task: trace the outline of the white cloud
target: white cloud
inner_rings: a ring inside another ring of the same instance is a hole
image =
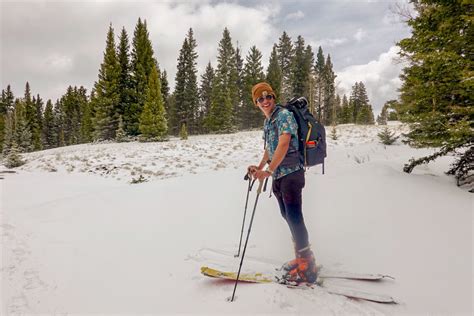
[[[339,94],[345,94],[349,97],[351,89],[355,82],[363,82],[366,87],[370,102],[374,110],[374,114],[378,114],[385,102],[391,99],[396,99],[398,96],[398,88],[402,85],[399,76],[404,65],[394,60],[398,57],[399,47],[393,46],[386,52],[381,54],[377,60],[373,60],[366,64],[349,66],[338,72],[336,80],[337,89]]]
[[[383,17],[382,21],[384,25],[390,25],[396,23],[400,23],[400,17],[394,13],[392,12],[387,12]]]
[[[348,41],[347,38],[325,38],[323,39],[311,42],[310,43],[311,46],[316,49],[320,46],[324,48],[324,49],[329,48],[333,48],[337,46],[341,45],[347,42]]]
[[[174,86],[177,58],[182,44],[189,28],[193,28],[197,44],[199,74],[203,72],[209,60],[215,68],[218,45],[225,27],[229,29],[234,45],[238,42],[244,59],[251,45],[255,45],[262,51],[263,57],[262,61],[266,66],[274,42],[278,41],[278,33],[272,23],[274,17],[279,13],[280,7],[276,4],[248,7],[234,3],[214,3],[207,1],[173,2],[169,1],[151,2],[141,1],[140,5],[127,1],[91,2],[87,1],[83,3],[75,2],[7,3],[2,9],[2,40],[1,81],[2,87],[11,84],[14,92],[18,95],[22,93],[26,80],[30,81],[33,91],[41,94],[44,100],[50,98],[54,100],[64,93],[68,85],[83,85],[90,91],[97,78],[98,70],[102,61],[108,27],[111,22],[115,32],[117,44],[122,27],[126,29],[131,43],[135,26],[139,17],[146,20],[155,55],[162,69],[167,69],[169,85]],[[56,86],[64,86],[62,94],[58,94]]]
[[[300,10],[297,11],[289,14],[284,18],[287,20],[297,20],[303,18],[305,16],[303,12]]]
[[[366,38],[366,34],[367,34],[363,29],[359,28],[354,36],[354,40],[355,38],[359,43],[365,36]]]
[[[53,54],[47,58],[43,64],[48,70],[53,71],[62,72],[66,72],[72,69],[73,65],[73,59],[69,56],[67,56],[59,54]]]

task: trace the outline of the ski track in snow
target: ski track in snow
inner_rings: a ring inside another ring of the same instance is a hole
[[[39,273],[37,263],[29,245],[33,237],[29,234],[24,234],[15,226],[8,224],[1,224],[0,229],[2,240],[2,264],[1,269],[2,279],[2,287],[7,293],[11,293],[10,300],[6,302],[5,310],[8,315],[23,315],[34,310],[34,306],[40,303],[42,298],[45,294],[52,295],[51,285],[45,282],[41,277]],[[2,294],[2,301],[5,298]]]

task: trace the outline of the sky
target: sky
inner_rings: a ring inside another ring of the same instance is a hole
[[[117,0],[99,1],[79,1],[1,0],[0,31],[1,58],[0,87],[4,90],[9,83],[16,97],[24,94],[25,81],[29,82],[33,94],[39,94],[43,100],[55,100],[65,93],[68,86],[84,86],[89,92],[97,78],[103,55],[108,27],[111,23],[117,37],[124,26],[131,41],[138,18],[146,19],[156,58],[161,68],[167,70],[170,86],[174,87],[177,58],[188,29],[193,28],[197,43],[198,63],[198,75],[202,74],[208,62],[216,66],[217,49],[224,27],[228,28],[235,46],[241,48],[244,59],[252,45],[256,45],[263,55],[262,63],[266,69],[273,44],[277,43],[284,30],[295,41],[298,35],[302,35],[306,43],[311,45],[315,54],[321,45],[325,56],[330,55],[336,75],[337,93],[349,95],[354,82],[362,81],[366,86],[369,98],[376,115],[387,100],[397,98],[397,90],[401,84],[399,77],[403,65],[398,59],[396,42],[410,36],[410,30],[393,11],[396,4],[407,5],[406,0],[380,1],[350,1],[346,0],[326,1],[305,0],[295,1],[209,1],[121,1]]]

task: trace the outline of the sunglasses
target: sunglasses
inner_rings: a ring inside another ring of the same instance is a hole
[[[258,98],[256,101],[259,103],[263,103],[265,99],[268,100],[272,100],[273,98],[273,96],[271,95],[266,95],[268,96],[264,97],[263,96]]]

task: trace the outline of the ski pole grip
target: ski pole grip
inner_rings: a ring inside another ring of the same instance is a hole
[[[259,185],[257,190],[257,194],[260,194],[262,192],[262,188],[264,183],[264,181],[259,181]]]

